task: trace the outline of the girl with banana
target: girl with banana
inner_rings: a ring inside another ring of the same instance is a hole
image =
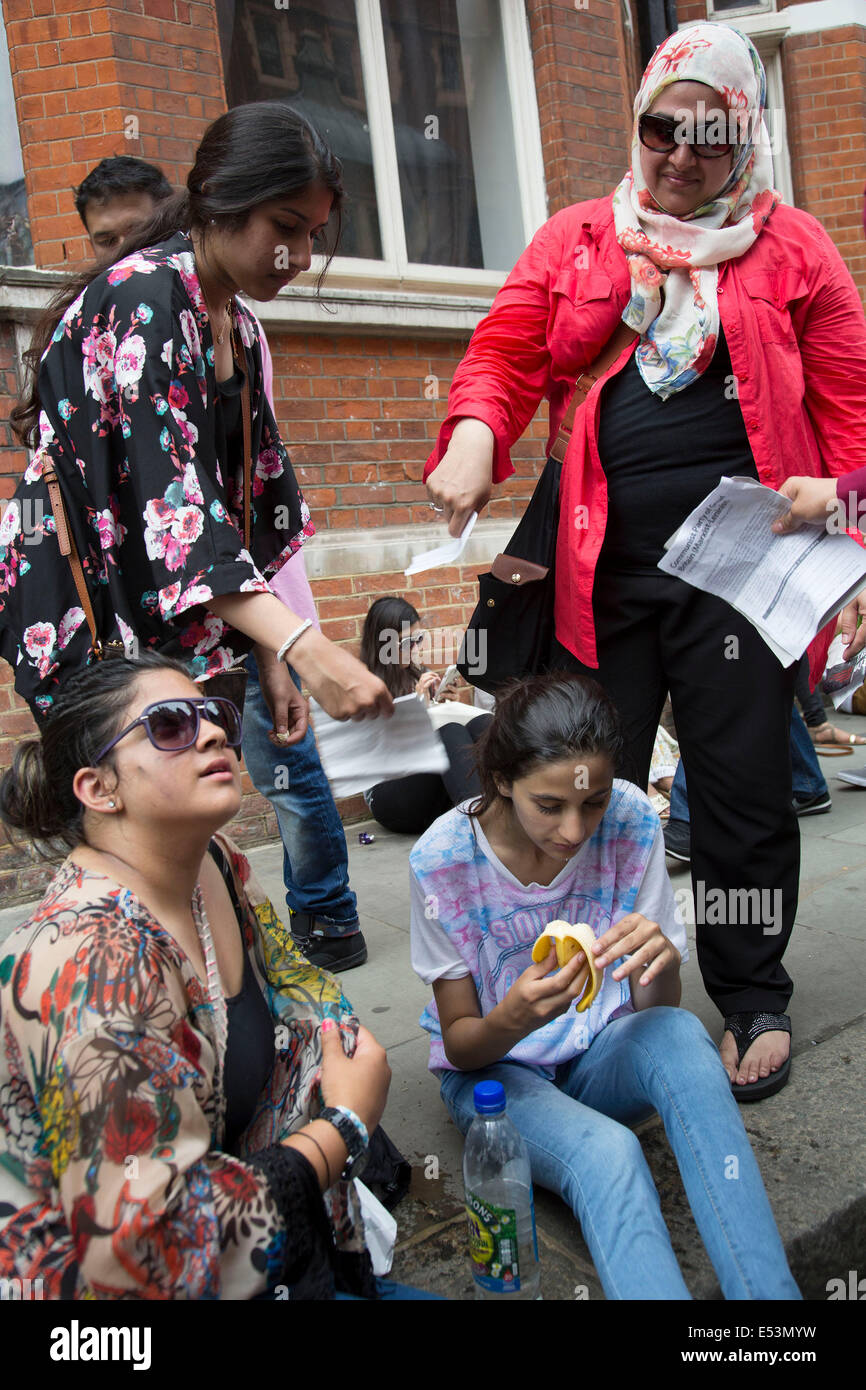
[[[660,823],[643,790],[613,776],[622,738],[618,715],[599,685],[582,675],[559,673],[512,684],[499,697],[491,726],[476,747],[482,796],[441,816],[420,839],[411,853],[412,965],[435,995],[420,1021],[431,1036],[430,1068],[440,1080],[442,1098],[463,1133],[472,1121],[474,1084],[497,1079],[505,1086],[509,1114],[528,1145],[534,1181],[562,1196],[578,1218],[608,1299],[688,1299],[690,1295],[675,1258],[652,1177],[631,1126],[657,1111],[665,1124],[695,1219],[727,1299],[799,1299],[761,1178],[719,1053],[697,1016],[680,1008],[680,964],[688,958],[685,932],[666,872]],[[738,1182],[728,1181],[735,1156]]]

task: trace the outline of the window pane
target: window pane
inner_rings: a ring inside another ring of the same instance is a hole
[[[32,265],[34,260],[25,190],[21,150],[13,92],[5,26],[0,12],[0,265]]]
[[[341,160],[347,194],[340,254],[381,260],[382,250],[374,183],[373,164],[354,3],[350,0],[317,0],[316,7],[295,3],[277,9],[272,0],[220,0],[219,13],[228,106],[263,100],[287,100],[311,121]]]
[[[410,262],[470,268],[510,269],[524,248],[516,159],[499,6],[496,0],[382,0],[382,13],[408,255]]]
[[[748,9],[769,8],[769,0],[711,0],[711,11],[717,13]]]

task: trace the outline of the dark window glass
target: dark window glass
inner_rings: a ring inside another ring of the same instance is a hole
[[[512,119],[499,6],[494,0],[382,0],[382,13],[408,257],[410,262],[467,268],[510,269],[524,248]]]
[[[315,126],[341,160],[347,196],[339,254],[381,260],[382,249],[375,190],[372,155],[354,4],[341,0],[318,0],[315,6],[292,2],[286,9],[255,0],[220,0],[219,16],[228,105],[233,106],[261,100],[285,100],[300,111]]]
[[[5,27],[0,13],[0,265],[32,265],[34,261],[29,218],[25,189],[21,151],[13,93]]]

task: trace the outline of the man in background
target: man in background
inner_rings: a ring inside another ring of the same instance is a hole
[[[90,239],[96,261],[104,269],[116,259],[123,241],[132,230],[150,220],[159,202],[172,195],[174,191],[159,168],[140,159],[128,155],[103,159],[87,176],[75,192],[75,205]]]

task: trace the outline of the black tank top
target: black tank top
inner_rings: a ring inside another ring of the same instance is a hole
[[[275,1050],[274,1025],[268,1004],[258,984],[243,938],[241,927],[242,914],[230,868],[216,845],[212,844],[209,852],[220,869],[229,892],[242,939],[244,961],[242,985],[239,993],[227,999],[227,1041],[224,1076],[226,1111],[224,1150],[234,1153],[240,1136],[252,1118],[257,1101],[269,1077],[274,1064]]]

